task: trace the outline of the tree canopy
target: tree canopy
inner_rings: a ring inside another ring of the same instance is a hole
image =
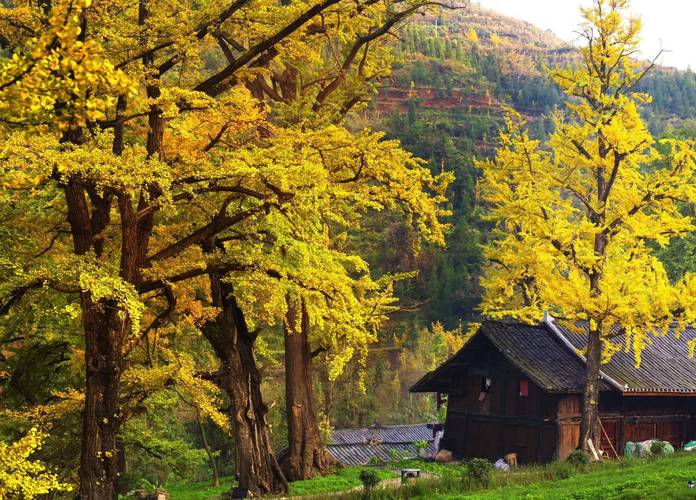
[[[694,228],[691,216],[681,210],[680,202],[693,203],[696,199],[694,142],[674,139],[661,141],[665,147],[660,149],[639,115],[639,108],[651,98],[635,89],[652,65],[643,66],[631,57],[636,54],[641,22],[624,14],[628,2],[598,0],[592,8],[584,9],[582,65],[552,72],[553,78],[568,97],[566,113],[555,115],[555,130],[545,143],[530,138],[519,119],[510,119],[495,158],[478,164],[483,169],[482,198],[491,206],[486,218],[496,223],[496,236],[484,253],[489,263],[482,284],[485,290],[483,312],[495,317],[513,316],[529,322],[539,320],[546,310],[576,326],[579,321],[589,324],[588,358],[597,363],[588,370],[599,370],[599,358],[621,348],[632,349],[639,366],[641,353],[649,344],[649,335],[661,335],[674,320],[682,327],[695,320],[694,288],[696,277],[689,273],[672,283],[650,243],[666,247],[672,239],[682,237]],[[626,333],[626,346],[616,345],[612,341],[617,327]],[[597,388],[596,372],[587,374],[590,391]],[[595,392],[586,396],[596,408],[597,399]]]

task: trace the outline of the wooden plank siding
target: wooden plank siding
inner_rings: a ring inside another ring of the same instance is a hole
[[[457,389],[450,393],[443,445],[459,458],[479,457],[494,460],[512,452],[517,453],[520,463],[544,463],[556,459],[565,459],[579,445],[581,406],[581,396],[577,394],[554,394],[543,390],[528,380],[528,395],[520,397],[519,380],[527,380],[524,374],[501,357],[488,353],[486,370],[479,368],[459,378],[456,383]],[[622,397],[618,394],[604,393],[600,399],[600,417],[604,430],[600,447],[611,458],[615,458],[614,451],[621,455],[627,441],[643,441],[649,439],[661,439],[678,448],[695,435],[694,404],[690,399],[681,397]],[[479,402],[482,378],[491,378],[490,388],[484,400]]]
[[[549,462],[556,455],[557,427],[555,423],[556,401],[530,380],[496,351],[490,350],[484,357],[485,365],[474,364],[467,374],[454,381],[448,397],[448,409],[442,446],[454,452],[458,458],[480,457],[494,460],[508,453],[517,453],[519,464]],[[490,378],[490,387],[484,399],[479,401],[483,380]],[[526,395],[520,395],[520,381],[526,381]]]
[[[575,353],[548,328],[497,322],[486,322],[474,338],[455,355],[416,384],[414,392],[438,391],[448,394],[447,413],[442,447],[452,451],[460,459],[479,457],[494,460],[513,452],[518,454],[519,463],[541,463],[566,458],[579,444],[582,403],[581,393],[584,382],[584,367]],[[617,377],[624,372],[643,385],[601,381],[600,386],[599,414],[604,431],[599,446],[610,458],[623,453],[626,442],[659,439],[670,442],[676,449],[696,436],[696,375],[688,363],[679,361],[682,375],[677,379],[655,376],[649,380],[647,373],[661,368],[664,360],[654,353],[651,364],[646,362],[644,368],[655,368],[645,371],[635,370],[626,362],[620,364],[622,372],[611,372]],[[662,338],[661,352],[672,355],[675,347]],[[484,397],[479,397],[488,378],[491,384]],[[628,387],[639,387],[645,392],[629,391]]]

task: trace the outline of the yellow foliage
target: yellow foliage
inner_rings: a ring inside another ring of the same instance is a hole
[[[39,449],[46,435],[33,427],[27,434],[18,441],[8,444],[0,441],[0,499],[22,498],[33,499],[46,494],[58,492],[72,492],[72,486],[61,482],[57,475],[47,470],[46,466],[39,461],[31,460],[30,456]]]
[[[490,207],[487,218],[495,223],[494,240],[484,251],[488,263],[482,283],[485,293],[482,311],[493,317],[513,316],[527,322],[538,322],[547,309],[572,322],[585,320],[605,337],[605,362],[616,349],[608,343],[612,327],[619,324],[626,332],[626,348],[633,350],[637,366],[651,334],[658,334],[674,319],[683,325],[696,319],[695,294],[684,292],[694,284],[693,276],[671,284],[660,261],[653,255],[649,241],[662,246],[694,229],[692,218],[680,211],[679,202],[696,202],[696,153],[693,141],[667,140],[668,154],[660,154],[638,111],[650,97],[633,91],[644,71],[629,55],[637,48],[640,20],[630,18],[627,22],[622,14],[628,2],[597,0],[593,8],[582,10],[586,21],[582,31],[590,42],[583,50],[583,63],[577,67],[555,71],[551,75],[569,98],[568,113],[555,115],[555,131],[544,145],[529,137],[519,116],[509,118],[494,160],[477,162],[483,173],[481,196]]]
[[[107,109],[117,102],[113,94],[133,92],[132,84],[123,72],[115,69],[114,64],[105,57],[99,43],[85,39],[81,24],[92,1],[57,0],[53,4],[47,25],[37,27],[37,36],[23,41],[23,50],[13,52],[12,57],[0,59],[0,114],[7,117],[0,124],[40,126],[54,125],[63,130],[72,127],[84,126],[88,122],[106,118]],[[30,24],[34,24],[41,6],[25,7],[11,15],[27,17]]]
[[[41,313],[64,315],[77,329],[98,316],[110,331],[97,333],[109,346],[119,367],[108,376],[121,377],[123,394],[154,394],[171,386],[224,429],[230,424],[219,411],[217,387],[197,375],[201,365],[211,365],[211,356],[187,353],[199,338],[196,331],[218,312],[211,306],[208,272],[224,272],[251,327],[277,325],[288,311],[288,298],[304,301],[311,318],[312,341],[327,348],[332,378],[355,356],[363,356],[394,305],[393,282],[405,276],[372,277],[368,265],[350,249],[350,237],[362,228],[363,217],[374,211],[400,211],[420,241],[442,244],[448,227],[441,219],[448,214],[445,191],[453,176],[432,174],[425,164],[379,133],[343,126],[344,115],[370,100],[375,80],[389,73],[390,46],[380,38],[356,45],[380,29],[400,8],[416,9],[421,3],[383,1],[337,2],[322,10],[326,2],[257,0],[234,9],[220,2],[180,0],[141,3],[124,0],[54,0],[46,11],[40,2],[18,0],[0,11],[0,31],[10,56],[0,60],[0,196],[4,222],[23,238],[3,243],[11,250],[1,257],[1,299],[21,291],[19,300],[38,291],[68,294],[69,302]],[[61,411],[75,411],[85,401],[68,393],[57,405],[32,408],[23,413],[49,418]],[[290,33],[255,53],[254,48],[277,38],[278,32],[305,16]],[[98,425],[108,432],[121,425],[111,417]],[[88,346],[73,362],[90,362]],[[123,420],[128,418],[130,399],[123,397]]]

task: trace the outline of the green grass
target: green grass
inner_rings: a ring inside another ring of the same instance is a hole
[[[184,483],[173,485],[167,485],[165,489],[170,495],[171,500],[210,500],[215,499],[224,493],[230,490],[235,482],[233,476],[221,477],[220,487],[211,487],[211,481],[196,483]]]
[[[510,485],[471,494],[469,498],[492,499],[559,499],[585,500],[602,499],[669,499],[696,498],[696,489],[689,489],[686,484],[690,480],[696,480],[696,456],[688,454],[680,454],[660,459],[631,462],[623,466],[617,463],[611,463],[593,467],[585,473],[576,473],[569,478],[540,482],[524,485]],[[447,499],[461,498],[461,495],[443,495],[435,498]]]
[[[415,485],[401,492],[387,493],[379,498],[410,498],[451,500],[463,498],[479,499],[540,500],[669,499],[696,498],[696,489],[689,489],[686,484],[690,480],[696,481],[696,454],[681,453],[658,459],[625,461],[621,463],[613,461],[577,468],[563,462],[534,467],[523,467],[509,474],[495,472],[489,489],[474,491],[461,491],[465,489],[453,480],[458,473],[461,478],[461,466],[448,466],[423,464],[422,469],[430,468],[436,473],[439,468],[444,481],[419,486]]]
[[[510,473],[494,472],[491,483],[488,489],[471,489],[466,480],[466,467],[460,464],[442,464],[412,460],[400,461],[395,467],[417,468],[438,476],[438,479],[417,481],[401,488],[375,491],[371,498],[387,500],[409,498],[451,500],[464,498],[477,499],[533,500],[668,499],[696,498],[696,488],[690,489],[686,486],[689,480],[696,480],[696,453],[679,453],[659,459],[612,461],[580,467],[575,467],[563,461],[541,466],[522,467]],[[360,485],[359,473],[367,467],[347,467],[332,475],[291,483],[290,495],[319,495],[332,492],[348,491]],[[214,489],[207,483],[191,484],[167,487],[172,500],[212,500],[231,488],[232,478],[223,478],[223,486]],[[382,480],[399,477],[394,471],[383,469],[375,469]],[[340,497],[348,499],[359,498],[360,494],[348,493]]]
[[[294,482],[290,484],[290,495],[296,496],[307,495],[316,495],[334,492],[346,491],[362,484],[359,478],[360,471],[369,467],[348,467],[339,470],[337,473],[308,480]],[[223,493],[229,491],[234,483],[234,479],[230,476],[221,478],[221,486],[215,488],[211,487],[210,482],[169,485],[166,488],[172,500],[211,500],[216,499]],[[382,480],[396,478],[400,476],[391,470],[375,469]]]
[[[315,478],[308,480],[294,482],[290,483],[290,495],[314,495],[333,492],[346,491],[362,484],[359,478],[360,472],[368,467],[348,467],[341,469],[335,474]],[[374,468],[381,480],[396,478],[400,476],[398,474],[390,470]]]

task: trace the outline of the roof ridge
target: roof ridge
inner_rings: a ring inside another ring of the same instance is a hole
[[[381,425],[378,427],[370,427],[372,426],[364,427],[346,428],[334,429],[333,432],[340,431],[362,431],[360,430],[371,431],[385,430],[392,429],[402,427],[417,426],[421,426],[434,424],[439,422],[433,421],[428,421],[426,422],[422,422],[410,424],[403,424]]]
[[[581,362],[585,367],[587,364],[587,360],[585,356],[579,353],[575,347],[570,342],[561,331],[559,327],[555,323],[555,319],[547,310],[544,313],[543,323],[546,327],[561,343],[564,346],[572,352]],[[621,393],[627,392],[629,388],[626,384],[622,385],[617,381],[608,375],[600,368],[600,378],[604,380]]]

